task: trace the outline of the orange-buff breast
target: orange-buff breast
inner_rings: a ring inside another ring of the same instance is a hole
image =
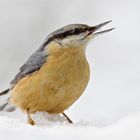
[[[46,61],[39,70],[21,79],[15,86],[11,91],[11,95],[10,99],[11,103],[25,111],[26,111],[28,108],[30,113],[34,113],[37,111],[46,111],[54,114],[61,113],[66,109],[69,107],[81,96],[85,89],[89,80],[89,74],[90,76],[89,67],[85,54],[85,49],[83,46],[79,47],[69,47],[65,48],[58,46],[60,45],[54,42],[53,42],[48,45],[47,50],[48,56],[46,59]]]

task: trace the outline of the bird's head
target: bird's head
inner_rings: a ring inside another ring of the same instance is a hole
[[[54,40],[56,41],[63,46],[69,46],[67,47],[71,46],[78,47],[76,46],[86,45],[89,41],[90,39],[102,34],[106,33],[114,29],[115,28],[111,28],[106,30],[98,31],[100,28],[106,25],[111,22],[111,20],[97,25],[95,26],[90,26],[83,24],[73,24],[65,26],[64,27],[57,30],[51,33],[48,37],[48,41],[51,42],[49,41],[54,41]]]

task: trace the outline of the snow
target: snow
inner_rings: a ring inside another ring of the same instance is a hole
[[[140,132],[139,134],[140,126],[140,112],[135,113],[127,116],[118,121],[113,124],[106,126],[104,126],[100,127],[91,122],[77,122],[73,124],[68,124],[63,116],[57,115],[48,115],[47,113],[41,112],[36,113],[33,117],[37,124],[38,125],[32,126],[26,123],[26,118],[25,117],[13,116],[7,113],[2,112],[0,116],[0,140],[26,140],[48,140],[59,140],[57,139],[64,140],[72,140],[76,139],[81,140],[133,140],[139,140],[140,138]]]

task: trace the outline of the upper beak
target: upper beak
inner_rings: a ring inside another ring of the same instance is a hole
[[[104,30],[97,32],[96,31],[98,30],[109,23],[113,21],[111,20],[97,25],[95,26],[91,26],[89,29],[90,33],[89,34],[95,35],[99,35],[105,33],[106,33],[116,28],[112,28]]]

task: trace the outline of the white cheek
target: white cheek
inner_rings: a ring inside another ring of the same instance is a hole
[[[70,44],[75,43],[80,40],[80,36],[74,35],[76,36],[71,36],[64,39],[61,41],[65,44]]]
[[[73,38],[69,37],[70,38],[66,38],[62,40],[62,43],[65,44],[70,44],[68,43],[72,42]]]
[[[82,46],[86,46],[90,39],[91,38],[81,39],[84,38],[85,35],[82,33],[79,35],[77,35],[73,36],[75,35],[62,39],[61,41],[63,45],[64,43],[64,46],[69,46],[67,47],[71,46],[76,47]]]

